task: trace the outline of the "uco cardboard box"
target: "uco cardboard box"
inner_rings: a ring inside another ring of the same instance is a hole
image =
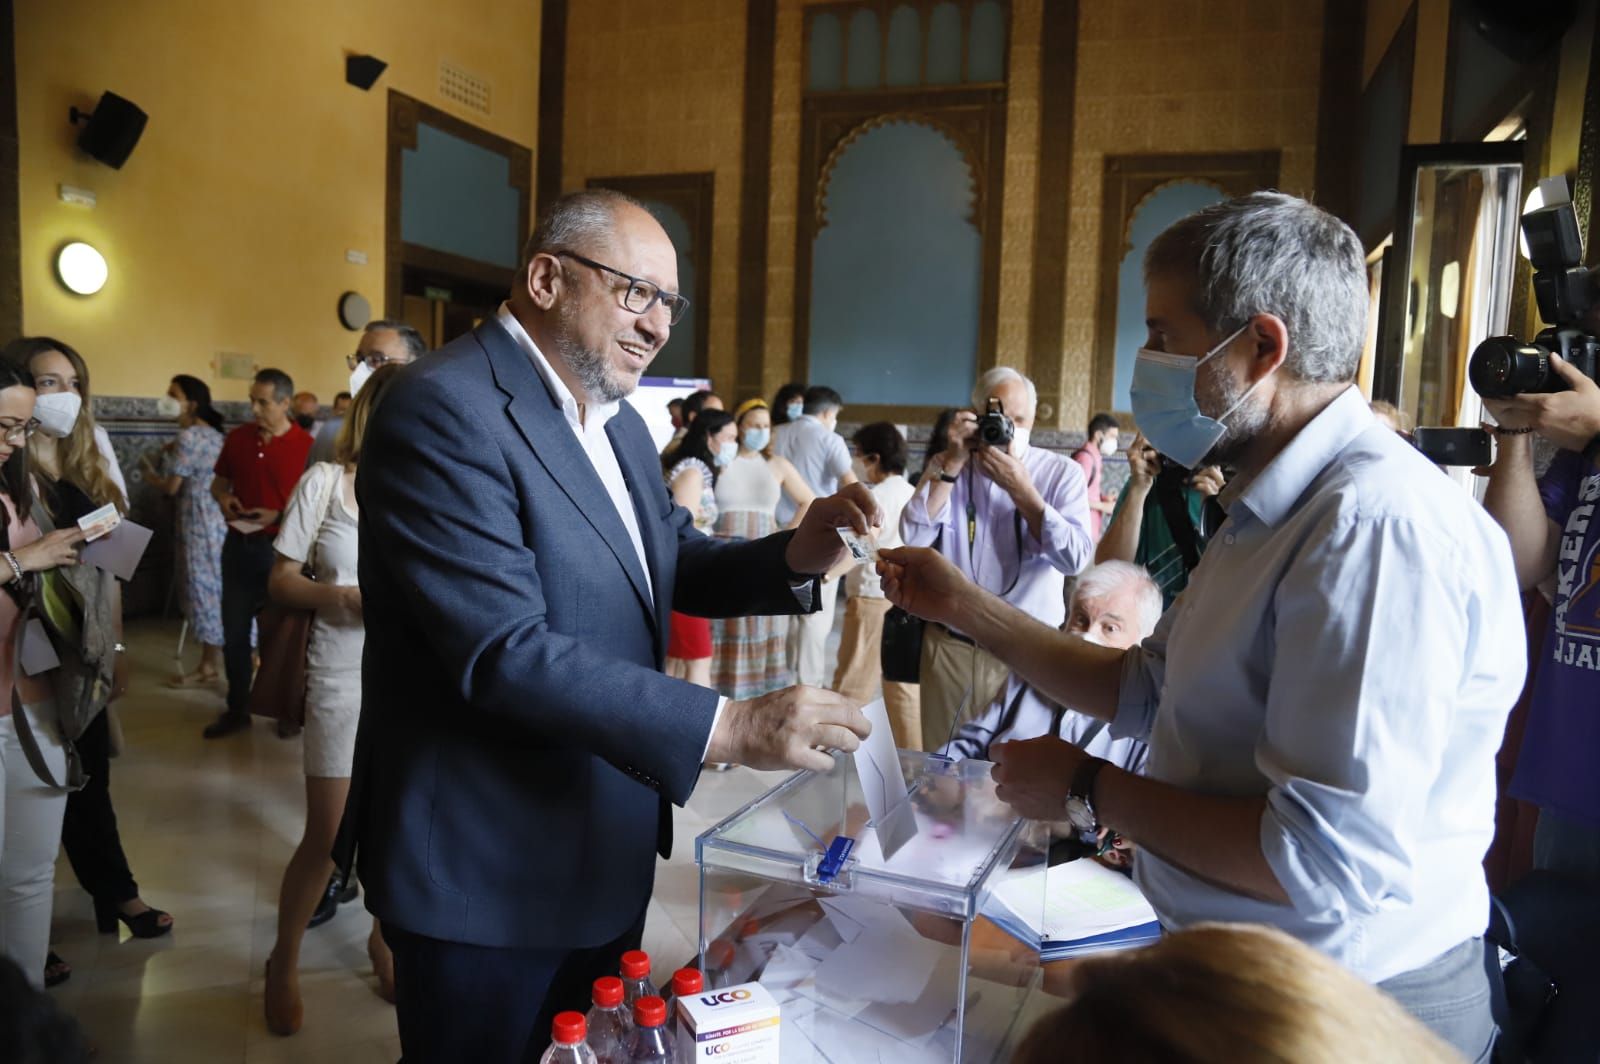
[[[765,988],[758,983],[749,983],[701,993],[677,999],[680,1026],[675,1045],[675,1057],[682,1064],[713,1062],[720,1064],[777,1064],[779,1057],[780,1014],[778,1005]]]

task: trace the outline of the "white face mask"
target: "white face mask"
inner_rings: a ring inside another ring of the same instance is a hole
[[[375,370],[363,361],[350,373],[349,382],[349,391],[352,397],[358,394],[364,383],[371,377]]]
[[[1031,428],[1015,426],[1013,432],[1013,440],[1010,447],[1010,452],[1013,457],[1020,458],[1028,449],[1031,436]]]
[[[39,423],[39,430],[49,437],[60,439],[69,435],[77,422],[82,406],[81,396],[74,392],[69,391],[37,395],[33,416]]]
[[[734,440],[729,440],[720,444],[713,457],[717,467],[727,467],[737,458],[738,450],[738,442]]]
[[[157,413],[164,419],[175,419],[179,417],[182,411],[182,405],[179,400],[169,395],[165,395],[158,398],[157,403]]]
[[[1099,445],[1099,450],[1103,456],[1109,457],[1115,454],[1118,448],[1118,441],[1113,438],[1107,437],[1102,439]]]

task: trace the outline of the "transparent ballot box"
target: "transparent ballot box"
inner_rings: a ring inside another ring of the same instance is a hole
[[[700,951],[709,984],[715,988],[759,981],[780,1002],[782,1061],[1001,1061],[1018,1036],[1018,1015],[1040,976],[1039,943],[1002,930],[990,913],[1043,920],[1043,877],[1012,876],[1003,907],[993,891],[1007,873],[1042,863],[1041,830],[996,798],[987,762],[953,762],[915,752],[898,752],[909,793],[887,807],[883,821],[915,822],[915,835],[883,854],[851,757],[838,754],[829,773],[798,772],[697,839],[701,892]],[[841,835],[855,842],[849,857],[837,861]],[[1038,888],[1017,892],[1017,880]]]

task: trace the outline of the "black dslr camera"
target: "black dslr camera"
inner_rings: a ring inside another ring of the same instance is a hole
[[[1000,399],[992,397],[988,399],[987,411],[977,420],[976,437],[981,445],[1003,449],[1007,449],[1015,437],[1015,423],[1005,414]]]
[[[1528,344],[1510,336],[1492,337],[1479,344],[1469,360],[1468,375],[1473,388],[1481,397],[1502,398],[1521,394],[1557,392],[1569,387],[1550,364],[1550,354],[1557,354],[1589,378],[1600,381],[1600,339],[1585,330],[1582,320],[1594,305],[1594,272],[1581,266],[1582,248],[1577,219],[1571,202],[1530,211],[1520,219],[1535,270],[1533,285],[1541,319],[1549,325]]]

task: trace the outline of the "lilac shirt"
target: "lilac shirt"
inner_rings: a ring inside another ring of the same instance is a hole
[[[1587,464],[1576,452],[1560,451],[1539,483],[1548,517],[1563,529],[1557,559],[1557,583],[1552,618],[1543,646],[1526,729],[1512,786],[1512,794],[1562,815],[1600,828],[1600,776],[1596,763],[1600,755],[1600,523],[1595,512],[1600,501],[1600,460]]]
[[[940,551],[977,584],[1045,624],[1058,627],[1065,618],[1065,576],[1076,574],[1092,560],[1095,542],[1090,534],[1085,479],[1078,464],[1056,453],[1030,446],[1021,459],[1045,504],[1040,538],[1035,538],[1025,519],[1021,524],[1020,550],[1015,517],[1018,509],[1010,496],[969,462],[952,488],[950,499],[936,521],[928,515],[927,499],[935,478],[927,476],[901,514],[900,533],[907,546],[931,546],[941,531]],[[966,508],[970,494],[974,504],[975,538],[969,545]]]

